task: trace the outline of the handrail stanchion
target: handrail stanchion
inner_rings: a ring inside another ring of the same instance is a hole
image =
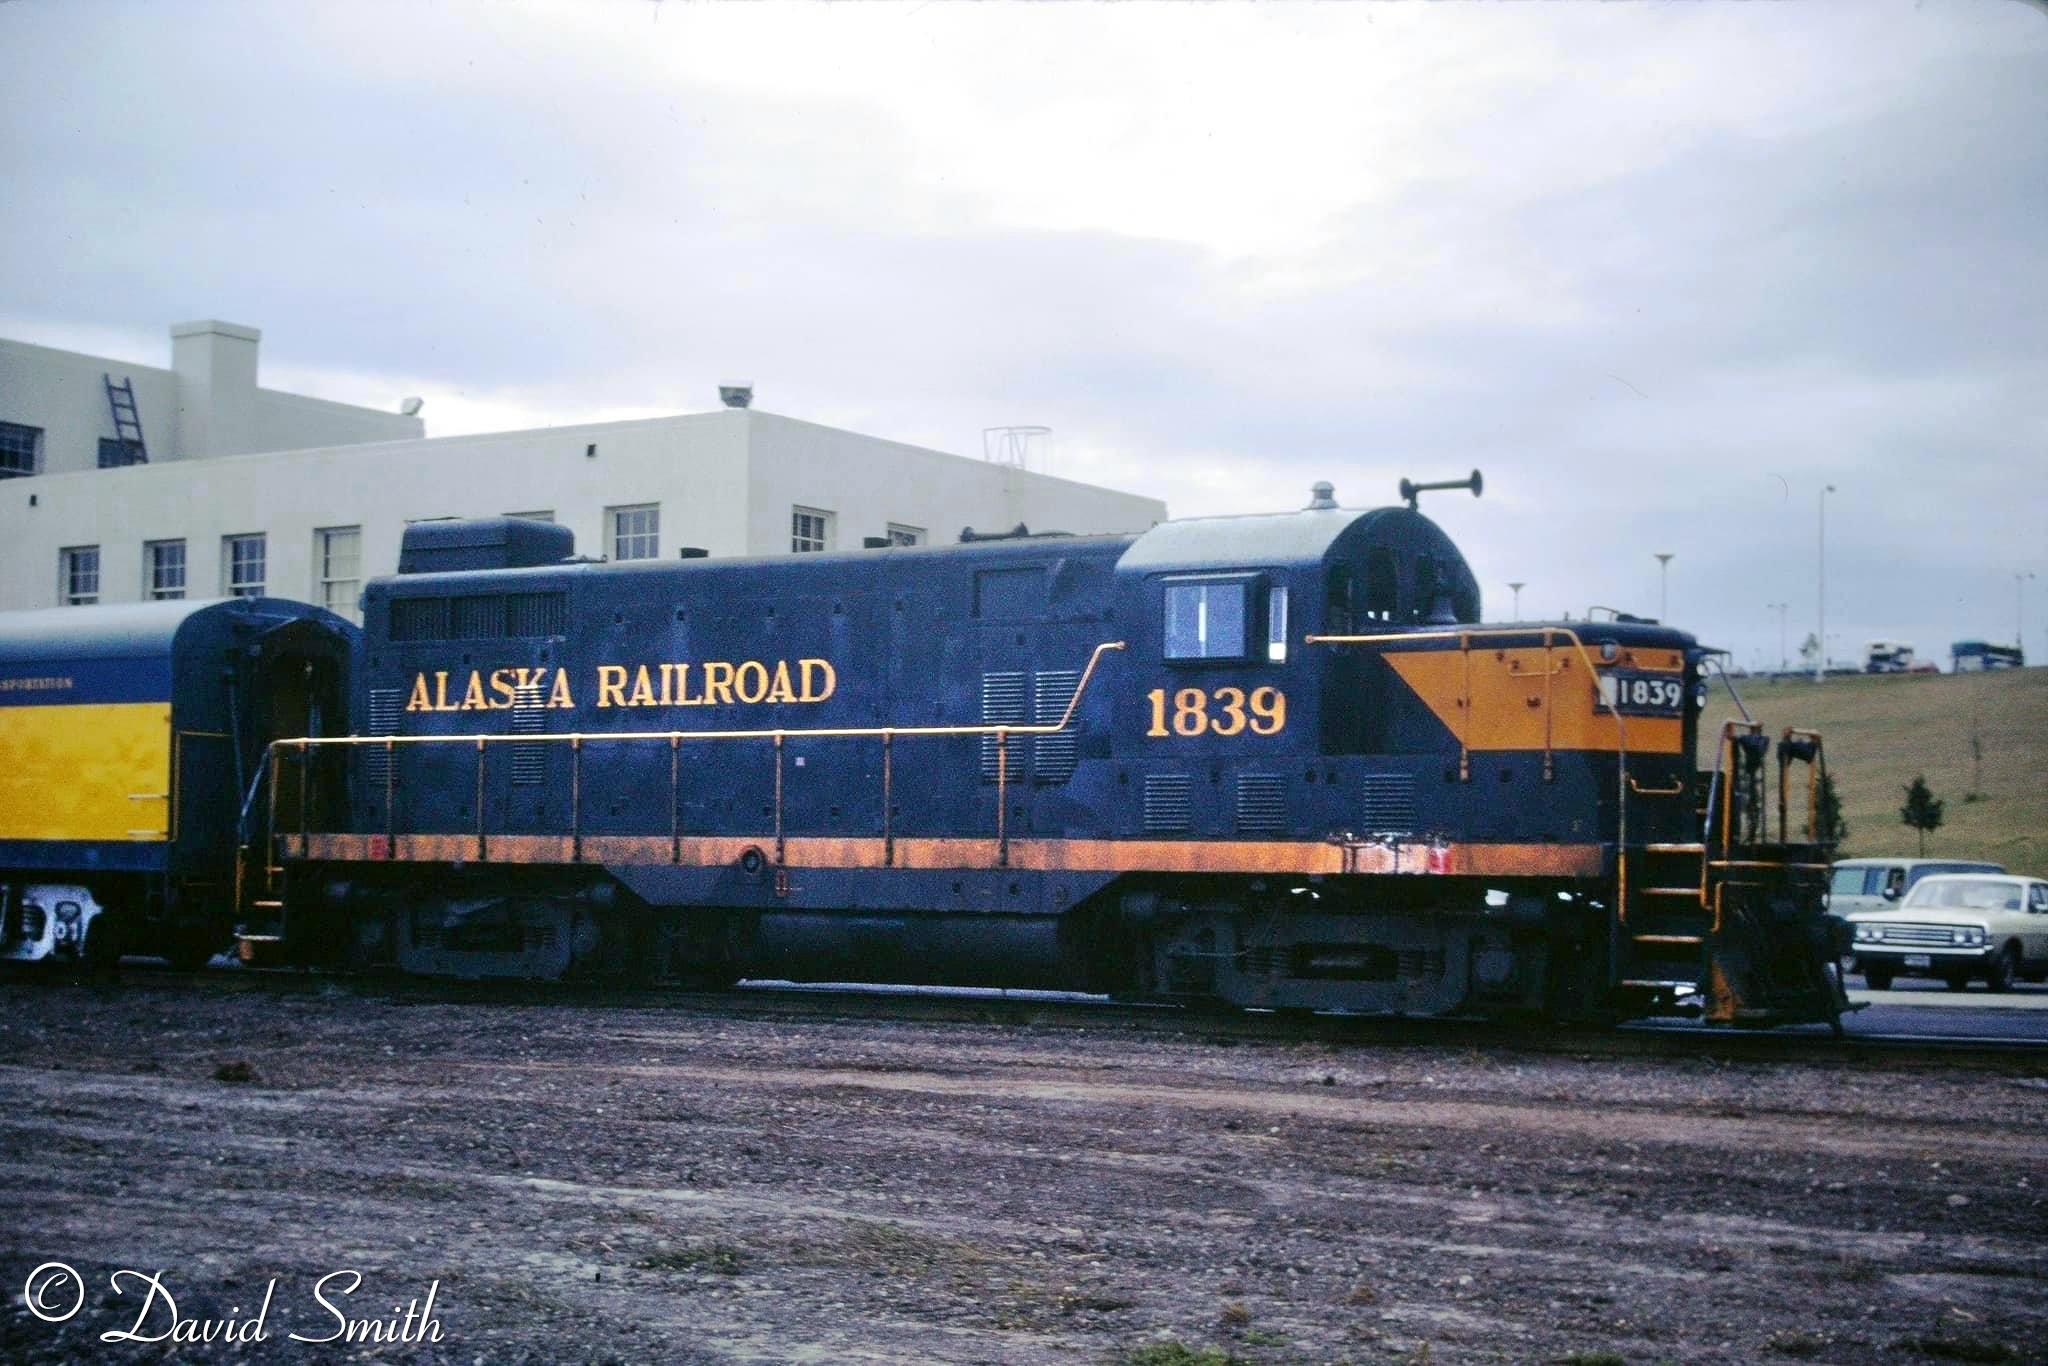
[[[479,735],[476,742],[476,761],[474,781],[476,858],[480,862],[487,861],[487,847],[485,831],[485,738]]]
[[[1008,844],[1006,818],[1007,808],[1007,729],[999,726],[996,733],[998,765],[998,803],[997,818],[998,866],[1008,866]]]
[[[774,766],[774,832],[776,865],[781,866],[786,862],[786,848],[784,828],[784,733],[778,730],[773,736]]]
[[[892,867],[894,862],[893,799],[893,733],[885,730],[882,737],[882,807],[884,858],[884,867]]]

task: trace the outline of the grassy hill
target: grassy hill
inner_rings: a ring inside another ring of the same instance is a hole
[[[1789,724],[1820,729],[1849,828],[1840,856],[1915,854],[1919,837],[1898,818],[1905,784],[1923,773],[1935,796],[1946,801],[1945,824],[1927,839],[1928,855],[1992,859],[2017,872],[2048,876],[2048,667],[1975,674],[1862,676],[1824,681],[1739,679],[1735,682],[1752,714],[1774,736]],[[1721,683],[1715,680],[1701,727],[1703,747],[1724,718],[1736,714]],[[1973,759],[1973,730],[1981,748],[1981,763]],[[1712,767],[1711,749],[1702,764]]]

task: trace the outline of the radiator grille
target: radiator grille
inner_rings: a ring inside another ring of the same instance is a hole
[[[1152,774],[1145,777],[1143,793],[1143,828],[1149,834],[1186,833],[1192,826],[1192,778],[1185,774]]]
[[[1411,833],[1416,824],[1414,779],[1411,774],[1366,774],[1361,781],[1361,824],[1366,831]]]
[[[1029,674],[1021,671],[984,673],[981,691],[981,719],[984,724],[1028,724],[1027,695]],[[997,736],[985,734],[980,741],[981,775],[986,782],[997,782],[999,765]],[[1007,748],[1007,780],[1013,783],[1022,777],[1026,751],[1017,738],[1010,738]]]
[[[1877,926],[1879,940],[1885,944],[1924,947],[1951,947],[1956,943],[1953,930],[1947,926],[1888,923]]]
[[[566,631],[566,594],[561,592],[508,593],[505,599],[506,634],[513,637],[546,637],[563,635]]]
[[[1284,779],[1281,775],[1241,774],[1237,779],[1236,802],[1236,827],[1239,833],[1273,833],[1284,829],[1286,817],[1284,791]]]
[[[1057,734],[1035,737],[1032,744],[1033,780],[1040,784],[1055,784],[1067,782],[1076,766],[1077,744],[1073,727]],[[1042,725],[1055,725],[1062,719],[1078,688],[1080,676],[1078,670],[1041,671],[1035,675],[1033,694],[1033,722]]]

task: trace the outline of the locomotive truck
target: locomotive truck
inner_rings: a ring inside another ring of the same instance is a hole
[[[1177,520],[1126,536],[1014,535],[836,554],[615,564],[577,560],[566,528],[498,519],[413,525],[397,573],[366,586],[346,733],[272,742],[246,794],[240,881],[244,955],[456,975],[728,983],[741,977],[1050,988],[1274,1009],[1542,1014],[1592,1021],[1683,1010],[1735,1025],[1835,1020],[1845,1003],[1833,968],[1844,937],[1823,906],[1829,852],[1787,814],[1822,763],[1819,736],[1731,720],[1714,732],[1710,768],[1694,764],[1711,653],[1687,633],[1637,618],[1486,626],[1467,561],[1405,486],[1407,506],[1345,510],[1322,484],[1300,512]]]

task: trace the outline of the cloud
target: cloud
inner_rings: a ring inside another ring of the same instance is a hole
[[[0,6],[0,39],[22,68],[66,72],[66,80],[0,89],[0,165],[37,208],[0,219],[6,334],[159,359],[169,321],[223,315],[264,326],[266,381],[379,405],[422,392],[433,433],[707,408],[719,379],[752,378],[765,408],[971,453],[985,425],[1052,424],[1063,472],[1160,494],[1184,514],[1299,504],[1318,477],[1358,504],[1388,501],[1397,478],[1487,471],[1488,497],[1437,502],[1495,603],[1521,578],[1525,611],[1656,607],[1656,550],[1672,550],[1672,613],[1745,657],[1777,650],[1771,600],[1812,620],[1817,490],[1830,481],[1830,617],[1847,640],[2010,634],[2012,569],[2046,569],[2034,524],[2048,492],[2048,282],[2036,241],[2048,209],[2048,31],[2018,6],[684,6],[626,0],[594,5],[135,6],[114,15],[37,2]]]

